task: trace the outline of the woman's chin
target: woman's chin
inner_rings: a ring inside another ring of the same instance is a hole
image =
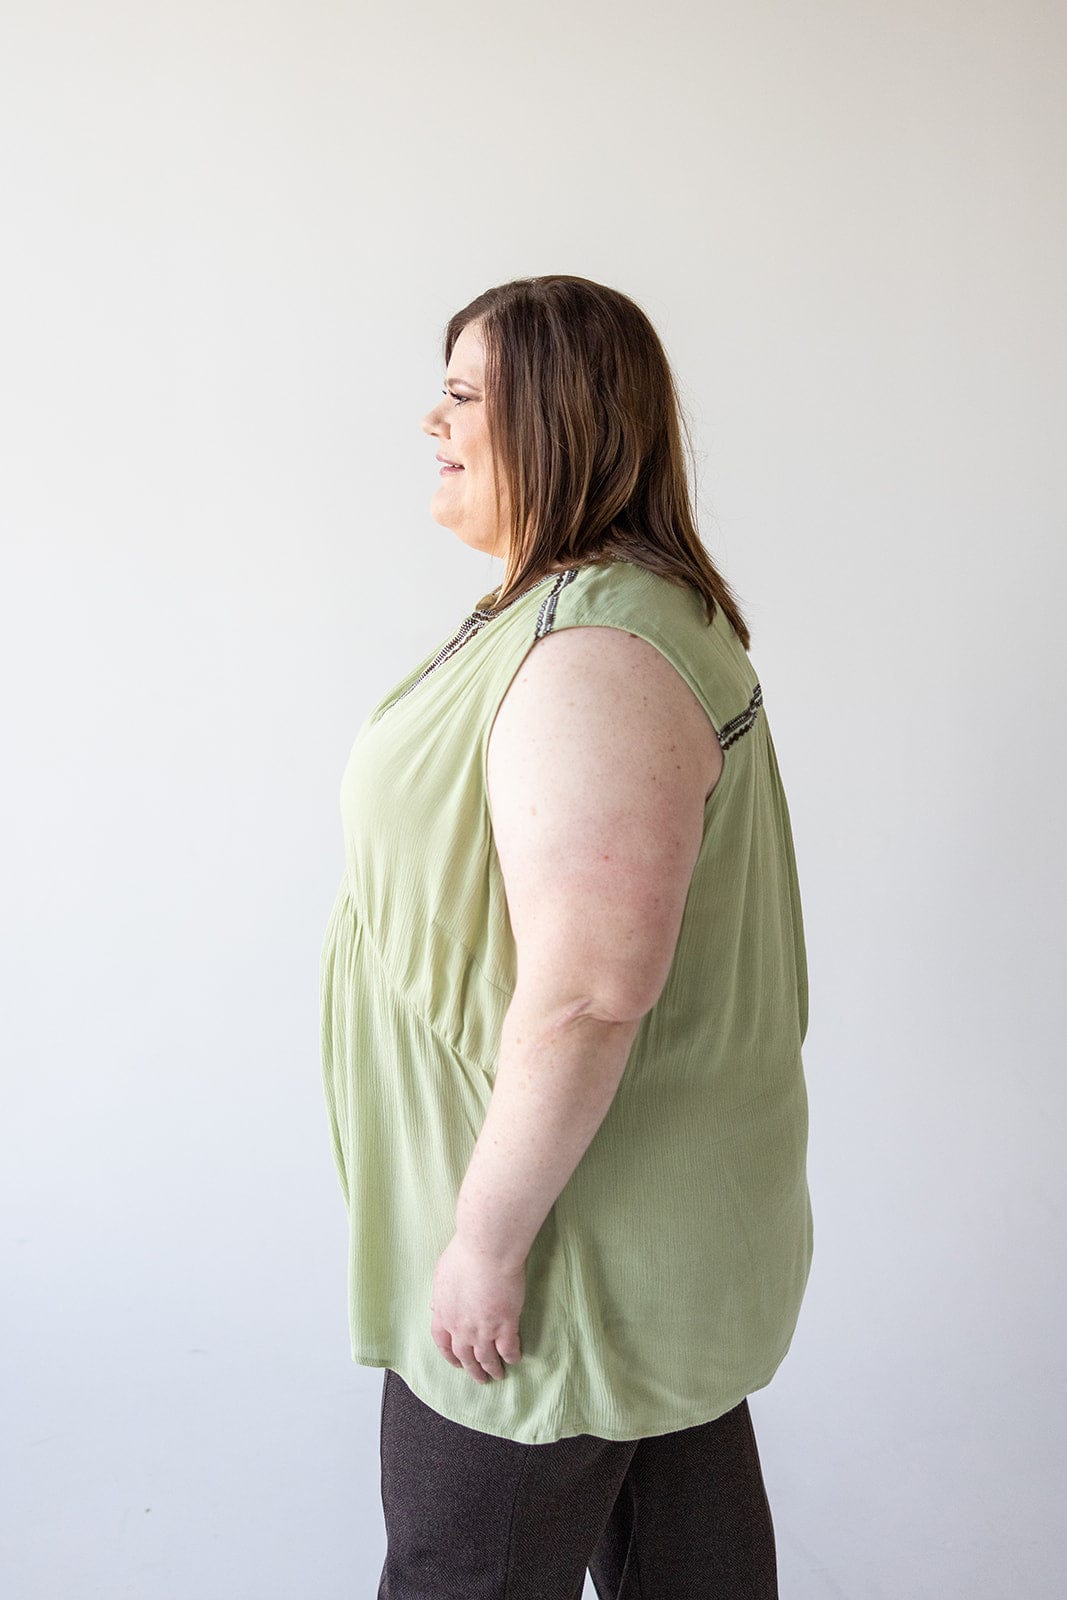
[[[447,507],[440,503],[435,493],[430,506],[430,515],[439,525],[454,532],[455,517],[449,513]]]

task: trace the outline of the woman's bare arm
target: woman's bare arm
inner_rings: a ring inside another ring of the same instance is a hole
[[[710,723],[692,691],[653,645],[620,629],[592,626],[550,632],[528,654],[500,706],[490,738],[487,773],[493,828],[518,955],[517,985],[505,1018],[492,1100],[459,1193],[455,1228],[467,1245],[505,1264],[523,1263],[547,1214],[591,1141],[619,1085],[641,1018],[658,999],[670,969],[703,827],[705,800],[722,770],[723,757]]]

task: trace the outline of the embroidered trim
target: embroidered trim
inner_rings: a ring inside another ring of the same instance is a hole
[[[393,699],[388,709],[409,693],[433,670],[444,662],[484,625],[484,615],[482,621],[478,621],[480,613],[475,610],[462,624],[456,635],[439,651],[437,655],[410,685]]]
[[[553,628],[558,595],[567,584],[577,577],[578,569],[566,569],[558,574],[557,582],[546,597],[539,610],[535,631],[535,637],[541,637]]]
[[[719,732],[720,745],[724,750],[752,727],[762,703],[762,687],[757,683],[753,691],[748,707],[742,712],[723,725]]]
[[[578,569],[567,569],[557,574],[548,574],[529,589],[516,596],[497,611],[477,608],[464,619],[456,633],[441,649],[414,681],[384,708],[382,714],[415,689],[428,675],[453,655],[488,623],[553,577],[557,580],[551,592],[542,605],[538,614],[537,635],[548,630],[541,625],[547,609],[551,605],[549,616],[554,617],[556,597],[564,585],[576,576]]]
[[[762,702],[762,687],[757,682],[749,703],[745,710],[724,724],[718,733],[720,746],[724,750],[738,739],[753,726]],[[544,636],[553,627],[558,594],[577,574],[578,569],[567,569],[559,574],[558,581],[545,599],[539,611],[534,637]]]

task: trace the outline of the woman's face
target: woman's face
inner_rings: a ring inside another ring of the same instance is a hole
[[[440,480],[431,502],[431,516],[472,548],[503,558],[507,555],[506,486],[501,480],[502,515],[498,517],[494,493],[492,458],[488,434],[484,380],[485,351],[477,321],[468,324],[457,337],[445,377],[445,392],[437,405],[422,418],[421,428],[438,441]]]

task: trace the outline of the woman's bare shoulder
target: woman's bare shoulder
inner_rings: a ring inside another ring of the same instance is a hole
[[[488,740],[487,779],[492,826],[521,963],[529,970],[574,970],[608,1010],[638,1015],[654,1003],[670,965],[692,873],[702,839],[710,756],[696,718],[704,718],[706,739],[716,742],[700,703],[669,661],[649,642],[622,629],[599,625],[567,627],[547,634],[529,650],[502,699]]]
[[[723,755],[714,729],[698,698],[663,652],[646,639],[621,627],[585,624],[564,626],[545,634],[526,655],[501,701],[489,740],[501,766],[515,741],[521,746],[532,738],[560,753],[593,743],[611,749],[618,745],[628,753],[642,747],[662,756],[674,749],[706,800],[723,769]]]

